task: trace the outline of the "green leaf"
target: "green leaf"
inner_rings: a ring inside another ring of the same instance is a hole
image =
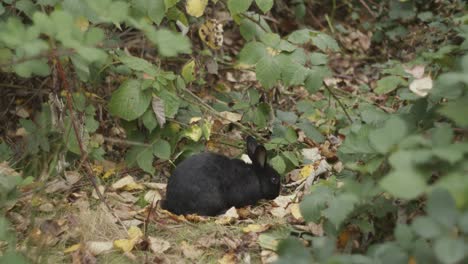
[[[468,204],[468,181],[466,181],[466,175],[459,171],[447,174],[436,182],[435,187],[441,187],[449,191],[455,200],[457,207],[462,208],[466,207]]]
[[[159,52],[162,56],[170,57],[175,56],[180,53],[187,54],[191,54],[191,45],[189,39],[185,36],[179,33],[176,33],[166,29],[160,29],[154,34],[154,38],[152,35],[148,35],[151,41],[157,44]]]
[[[267,13],[273,6],[274,3],[273,0],[255,0],[257,5],[263,13]]]
[[[362,121],[369,124],[377,124],[388,119],[390,115],[385,112],[382,110],[372,105],[366,105],[361,104],[359,107],[359,111],[361,114]]]
[[[9,160],[12,156],[13,153],[9,147],[5,142],[1,142],[3,143],[0,143],[0,161],[5,161]]]
[[[460,228],[463,233],[468,234],[468,211],[459,217],[458,225]]]
[[[136,71],[141,71],[148,74],[152,76],[156,76],[157,72],[156,67],[151,63],[144,59],[139,58],[134,56],[124,54],[124,55],[120,56],[119,59],[121,62],[130,68]]]
[[[168,0],[148,0],[147,3],[147,13],[150,18],[154,22],[158,25],[160,24],[165,16],[165,12],[167,9],[165,2]]]
[[[297,115],[293,112],[286,112],[279,110],[276,111],[277,117],[278,119],[282,121],[292,125],[296,123],[297,119]]]
[[[468,113],[468,96],[464,96],[454,101],[450,101],[445,105],[440,108],[439,112],[446,117],[451,119],[452,120],[459,126],[464,127],[468,127],[468,118],[466,117],[466,113]]]
[[[465,242],[461,239],[456,239],[449,237],[445,237],[436,240],[434,244],[434,249],[436,256],[442,263],[449,264],[456,263],[462,260],[466,255],[466,246]]]
[[[193,60],[191,60],[185,64],[182,68],[182,70],[181,74],[187,84],[195,80],[195,61]]]
[[[283,159],[280,155],[278,155],[271,159],[270,164],[279,174],[283,174],[284,173],[286,169],[286,165]]]
[[[397,144],[407,135],[408,131],[407,127],[404,121],[400,117],[395,116],[387,120],[384,124],[382,128],[376,129],[370,132],[369,136],[369,140],[371,144],[375,149],[381,153],[387,153],[391,150],[393,146]]]
[[[300,209],[303,216],[306,221],[318,223],[321,217],[321,213],[323,209],[325,209],[327,203],[333,196],[332,191],[328,188],[324,186],[318,186],[310,195],[306,196],[300,204]]]
[[[328,208],[322,211],[323,216],[329,219],[335,226],[337,229],[341,225],[348,215],[354,210],[354,206],[358,203],[358,198],[354,194],[348,193],[343,193],[336,197],[332,198],[329,204]]]
[[[312,52],[311,54],[310,52],[309,58],[312,65],[326,65],[328,62],[328,57],[326,54],[317,52]]]
[[[153,145],[153,154],[159,158],[163,160],[169,160],[170,158],[171,152],[171,148],[170,144],[166,140],[160,139]]]
[[[277,34],[268,32],[261,35],[260,38],[261,42],[265,44],[267,46],[273,48],[277,48],[280,43],[281,39],[279,35]]]
[[[150,108],[143,114],[142,119],[143,125],[147,128],[150,133],[156,128],[157,124],[156,116],[155,115],[151,108]]]
[[[338,44],[335,39],[328,35],[323,33],[319,33],[312,37],[312,43],[325,53],[329,50],[336,52],[340,51]]]
[[[305,81],[305,87],[310,94],[312,94],[316,92],[322,87],[323,79],[325,78],[327,74],[326,70],[320,67],[314,67],[308,71]]]
[[[28,78],[34,75],[42,76],[46,76],[50,75],[50,69],[47,60],[31,60],[25,62],[14,65],[13,70],[21,77]]]
[[[279,243],[277,253],[279,254],[279,258],[274,263],[281,264],[287,264],[291,263],[300,264],[306,264],[311,263],[312,257],[311,253],[298,239],[292,238],[288,238],[283,240]]]
[[[451,228],[456,223],[458,214],[457,213],[456,205],[454,200],[448,191],[443,189],[437,188],[430,193],[427,203],[427,207],[426,210],[428,215],[439,223],[448,228]]]
[[[230,10],[231,15],[233,15],[247,11],[250,6],[251,5],[253,0],[228,0],[227,4],[228,6],[229,12]]]
[[[151,174],[152,175],[154,174],[155,170],[152,163],[153,163],[153,153],[152,148],[144,148],[138,155],[136,161],[139,167],[146,172]]]
[[[299,167],[299,161],[295,153],[291,151],[285,151],[287,152],[283,152],[282,155],[290,161],[293,165],[297,167],[298,165]]]
[[[159,98],[162,100],[164,107],[165,118],[173,118],[177,113],[180,106],[181,102],[178,96],[172,93],[165,89],[161,90],[158,94]]]
[[[398,76],[388,76],[381,79],[377,82],[377,86],[374,91],[376,93],[380,95],[389,93],[396,89],[400,86],[407,85],[407,82],[402,78]]]
[[[254,41],[250,42],[248,42],[242,49],[239,54],[239,63],[244,64],[250,65],[254,65],[262,58],[268,55],[266,49],[265,45],[262,43]]]
[[[401,246],[406,249],[411,249],[412,245],[413,245],[414,235],[412,230],[408,225],[404,224],[398,224],[394,231],[394,235],[396,240],[399,244]]]
[[[121,86],[117,90],[113,92],[109,104],[109,110],[111,114],[119,117],[125,120],[130,121],[135,119],[141,116],[147,109],[151,101],[151,90],[142,91],[142,82],[138,80],[128,80],[121,84]]]
[[[404,168],[395,170],[386,175],[380,182],[381,187],[397,198],[408,199],[408,200],[416,198],[424,192],[427,186],[422,173],[415,169],[411,168]]]
[[[310,76],[310,70],[297,63],[295,63],[291,61],[289,63],[285,63],[281,61],[280,60],[281,72],[281,78],[283,82],[286,86],[292,86],[299,85],[303,84],[305,79]]]
[[[256,66],[256,72],[257,78],[262,85],[266,88],[270,88],[274,86],[279,78],[281,73],[281,69],[278,63],[274,57],[269,56],[265,56],[265,57],[258,61],[257,65]]]
[[[305,133],[307,137],[313,140],[318,143],[323,143],[325,140],[325,138],[318,130],[313,124],[306,120],[305,120],[298,124],[298,127]]]
[[[267,103],[260,103],[257,107],[254,114],[254,122],[258,127],[259,128],[265,128],[269,119],[270,111],[271,108],[270,107]]]

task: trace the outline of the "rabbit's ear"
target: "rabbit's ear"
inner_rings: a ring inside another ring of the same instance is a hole
[[[264,168],[266,164],[267,156],[266,150],[264,146],[262,145],[258,145],[255,150],[253,157],[251,157],[253,164],[254,164],[262,168]]]
[[[251,160],[253,161],[255,156],[255,152],[257,148],[258,144],[256,140],[251,136],[247,136],[246,140],[247,152],[248,155]]]

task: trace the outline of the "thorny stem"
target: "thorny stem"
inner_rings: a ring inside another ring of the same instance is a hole
[[[114,213],[112,209],[106,201],[104,197],[99,189],[97,184],[95,180],[95,176],[92,170],[87,158],[88,154],[84,148],[83,143],[81,139],[78,126],[75,119],[74,114],[72,103],[71,92],[60,60],[53,50],[52,57],[55,61],[59,78],[63,87],[66,91],[66,96],[67,106],[70,116],[71,121],[75,136],[77,140],[82,158],[82,165],[83,163],[86,170],[86,175],[89,180],[92,184],[100,200],[106,207],[112,215],[116,218],[119,223],[123,227],[126,232],[128,232],[127,229],[118,216]]]
[[[331,89],[324,81],[323,83],[325,87],[333,97],[338,103],[344,112],[350,123],[354,122],[352,120],[352,119],[344,106],[341,101]]]

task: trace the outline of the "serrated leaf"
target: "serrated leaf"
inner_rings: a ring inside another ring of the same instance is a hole
[[[152,76],[156,76],[157,72],[155,66],[149,62],[143,59],[134,56],[128,55],[123,55],[119,57],[119,60],[124,64],[130,68],[137,71],[141,71],[148,74]]]
[[[267,13],[273,6],[274,3],[273,0],[255,0],[257,5],[263,13]]]
[[[313,140],[318,143],[321,143],[325,141],[325,138],[315,126],[311,123],[307,121],[304,121],[300,123],[299,122],[298,126],[306,135],[309,138]]]
[[[187,0],[186,5],[186,10],[188,14],[195,17],[199,17],[203,15],[205,9],[208,3],[208,0]]]
[[[159,97],[162,101],[164,106],[164,111],[166,119],[167,118],[172,118],[177,114],[180,104],[181,103],[179,98],[174,94],[165,89],[159,92]]]
[[[254,65],[262,58],[266,56],[267,56],[266,46],[262,43],[254,41],[251,42],[249,42],[244,46],[239,54],[239,63],[244,64],[250,65]]]
[[[319,33],[314,36],[312,36],[312,43],[325,53],[329,50],[336,52],[340,51],[338,44],[335,39],[328,35],[323,33]]]
[[[432,219],[426,216],[420,216],[416,218],[412,222],[411,226],[414,231],[421,237],[427,239],[431,239],[436,237],[440,235],[441,234],[441,230],[439,225]]]
[[[394,145],[398,144],[408,133],[406,124],[401,118],[397,117],[393,117],[384,122],[383,128],[376,129],[370,132],[369,136],[369,140],[371,144],[375,149],[381,153],[386,153],[390,151]]]
[[[231,13],[231,15],[242,13],[248,10],[248,9],[252,3],[253,0],[228,0],[227,4],[228,6],[228,8]]]
[[[404,169],[398,169],[391,172],[384,177],[380,182],[381,187],[396,197],[409,200],[417,197],[423,193],[426,189],[427,185],[422,174],[417,170],[413,168],[406,168]]]
[[[274,86],[279,78],[281,73],[281,69],[274,57],[269,56],[265,56],[265,57],[259,60],[256,66],[256,72],[257,78],[262,85],[267,88],[270,88]]]
[[[286,169],[286,165],[283,159],[280,155],[278,155],[271,159],[270,164],[279,174],[283,174],[284,173]]]
[[[455,224],[458,216],[456,207],[455,202],[449,192],[443,189],[438,188],[431,192],[427,202],[427,206],[426,210],[429,216],[435,220],[440,224],[444,225],[445,227],[450,228]]]
[[[354,209],[354,205],[358,202],[358,198],[353,194],[349,193],[345,193],[333,198],[329,203],[328,208],[322,211],[323,216],[327,218],[334,224],[337,229],[346,218]]]
[[[180,53],[187,54],[191,53],[191,45],[189,39],[185,36],[179,33],[173,32],[169,30],[165,29],[160,29],[154,34],[149,34],[148,36],[151,41],[157,45],[160,55],[164,56],[169,57],[175,56]]]
[[[141,90],[142,83],[138,80],[128,80],[121,84],[119,88],[113,92],[109,104],[109,112],[113,115],[117,116],[125,120],[129,121],[134,120],[141,116],[145,112],[149,105],[151,101],[151,91],[148,90],[144,91]]]
[[[181,73],[186,83],[189,83],[195,80],[195,61],[193,60],[191,60],[185,64],[182,68],[182,72]]]
[[[156,118],[153,112],[149,109],[143,114],[142,118],[141,118],[144,125],[148,130],[150,133],[156,128],[157,124]]]
[[[160,139],[153,145],[153,154],[159,158],[165,160],[169,160],[170,158],[171,152],[171,148],[170,144],[166,140]]]
[[[306,196],[300,204],[300,210],[303,216],[306,221],[313,222],[317,223],[320,219],[322,210],[326,207],[327,202],[333,197],[332,191],[328,188],[323,186],[319,186],[318,188],[313,191],[310,195]]]
[[[312,94],[316,92],[322,87],[323,81],[323,80],[326,76],[326,71],[322,68],[316,67],[318,68],[309,69],[306,75],[305,82],[304,80],[305,87],[310,94]]]
[[[398,88],[399,86],[406,85],[407,83],[404,79],[398,76],[388,76],[381,79],[377,82],[377,86],[374,92],[380,95],[381,94],[386,94],[391,92]]]
[[[434,250],[437,257],[441,262],[445,264],[449,264],[456,263],[462,260],[467,254],[466,247],[466,243],[461,239],[456,239],[449,237],[445,237],[436,240],[434,244]]]
[[[155,170],[155,169],[152,164],[153,160],[153,153],[152,148],[146,148],[138,154],[136,161],[139,167],[146,172],[151,174],[152,175],[154,174]]]

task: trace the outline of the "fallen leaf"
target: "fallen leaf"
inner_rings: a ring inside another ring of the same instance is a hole
[[[128,175],[123,178],[112,184],[112,188],[116,190],[123,190],[130,191],[137,190],[141,190],[144,188],[143,185],[140,184],[135,182],[132,176]]]
[[[265,264],[269,263],[273,263],[277,261],[278,259],[278,255],[274,252],[270,250],[262,250],[261,253],[261,263],[265,263]]]
[[[155,237],[150,236],[148,237],[149,241],[150,245],[149,245],[152,252],[153,252],[156,254],[162,254],[170,248],[170,243],[167,241],[163,239]]]
[[[185,241],[182,241],[180,247],[182,250],[183,255],[187,258],[194,260],[198,259],[203,253],[203,251],[199,249],[198,249],[194,246],[189,244]]]
[[[279,207],[285,208],[292,202],[295,197],[295,194],[291,194],[293,195],[281,196],[281,195],[274,199],[273,202]]]
[[[414,78],[419,79],[423,78],[425,70],[425,66],[423,65],[415,65],[415,66],[411,68],[405,65],[403,67],[406,73],[411,74]]]
[[[87,242],[86,245],[87,249],[95,256],[105,253],[112,250],[113,246],[113,242],[111,241],[89,241],[91,242]]]
[[[270,210],[270,213],[274,216],[278,218],[284,218],[289,212],[288,210],[282,207],[275,207]]]
[[[223,116],[223,120],[221,120],[222,124],[226,124],[233,123],[240,121],[242,119],[242,115],[241,114],[225,111],[223,111],[219,113],[222,118]]]
[[[220,216],[215,222],[216,224],[225,225],[229,224],[236,220],[237,219],[239,219],[239,216],[235,207],[231,207],[230,209],[226,211],[226,213]]]
[[[302,220],[303,218],[302,213],[301,215],[299,203],[294,203],[289,206],[292,216],[297,220]]]
[[[70,253],[80,249],[81,245],[81,243],[77,243],[79,244],[75,244],[67,248],[62,252],[66,253]]]
[[[271,251],[276,251],[279,242],[278,238],[273,236],[270,234],[269,234],[264,233],[259,235],[258,240],[259,245],[264,249],[273,250]]]
[[[144,196],[144,200],[149,203],[154,205],[154,204],[162,199],[162,198],[159,192],[155,190],[149,190]]]
[[[322,159],[322,157],[318,148],[309,148],[307,149],[302,149],[302,151],[301,151],[304,158],[304,160],[308,161],[308,163],[313,163],[321,159]]]
[[[120,249],[124,252],[130,252],[143,236],[143,234],[141,230],[137,227],[133,226],[129,228],[128,233],[128,239],[123,239],[115,240],[113,243],[114,247]]]
[[[248,226],[243,228],[242,231],[245,233],[253,232],[254,233],[259,233],[263,232],[267,230],[271,227],[271,225],[265,224],[249,224]]]
[[[163,127],[166,122],[165,110],[164,101],[158,97],[154,95],[153,94],[152,105],[151,103],[153,111],[156,117],[156,119],[160,127]]]
[[[431,91],[433,87],[433,82],[431,78],[432,77],[425,77],[423,78],[414,80],[410,85],[409,88],[413,93],[421,97],[424,97],[428,95],[429,91]]]
[[[234,252],[230,252],[228,253],[227,253],[220,259],[218,261],[219,264],[236,264],[237,262],[237,258]]]

